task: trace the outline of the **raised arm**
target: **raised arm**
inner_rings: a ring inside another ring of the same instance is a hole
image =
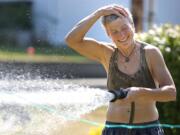
[[[105,50],[106,51],[108,51],[109,47],[102,43],[94,39],[85,37],[86,34],[95,22],[102,16],[108,15],[111,14],[121,14],[119,13],[126,15],[125,11],[119,7],[110,5],[111,6],[106,6],[99,9],[94,12],[88,16],[83,19],[76,25],[74,27],[67,35],[65,39],[68,46],[83,55],[94,60],[96,60],[100,61],[103,59]]]

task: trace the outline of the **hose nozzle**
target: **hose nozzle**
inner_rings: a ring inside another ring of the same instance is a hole
[[[126,97],[128,93],[128,90],[126,90],[122,88],[118,89],[120,90],[109,90],[108,92],[112,93],[114,96],[114,98],[109,102],[114,102],[119,99],[122,99]]]

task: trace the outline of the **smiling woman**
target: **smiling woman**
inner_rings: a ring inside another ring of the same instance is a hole
[[[159,124],[159,116],[156,105],[156,102],[163,102],[172,101],[176,100],[176,88],[174,84],[173,80],[164,61],[164,59],[159,49],[152,45],[139,41],[135,40],[135,30],[131,15],[127,9],[120,5],[114,5],[114,4],[99,8],[91,14],[82,20],[68,33],[66,37],[66,41],[69,47],[73,48],[74,50],[87,57],[100,62],[104,67],[107,73],[107,86],[108,90],[117,90],[128,91],[127,96],[114,102],[110,102],[107,113],[106,118],[106,124],[109,125],[137,124],[142,126],[152,124]],[[101,135],[164,135],[164,130],[158,125],[150,128],[136,129],[130,130],[132,129],[117,127],[119,128],[113,128],[105,127]],[[86,34],[96,21],[101,18],[107,34],[112,41],[112,43],[106,43],[98,41],[94,39],[85,37]]]

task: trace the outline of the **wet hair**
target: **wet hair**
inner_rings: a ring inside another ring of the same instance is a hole
[[[127,17],[123,16],[125,15],[119,16],[115,14],[107,15],[108,16],[103,16],[101,17],[101,21],[104,26],[107,26],[105,25],[117,19],[118,18],[123,18],[123,17],[128,19],[129,21],[132,25],[133,27],[134,25],[134,23],[132,15],[128,9],[126,8],[123,9],[127,12],[128,16]]]

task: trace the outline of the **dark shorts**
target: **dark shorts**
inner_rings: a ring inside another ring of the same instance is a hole
[[[102,132],[102,135],[164,135],[164,131],[163,130],[160,126],[156,126],[154,127],[138,128],[129,129],[124,127],[105,127]],[[149,122],[138,124],[140,123],[136,124],[131,124],[133,125],[137,126],[135,125],[145,126],[153,124],[153,125],[156,124],[154,125],[158,124],[157,125],[159,124],[159,121],[158,120],[150,122]],[[110,122],[106,121],[106,125],[127,125],[129,124],[118,123]]]

